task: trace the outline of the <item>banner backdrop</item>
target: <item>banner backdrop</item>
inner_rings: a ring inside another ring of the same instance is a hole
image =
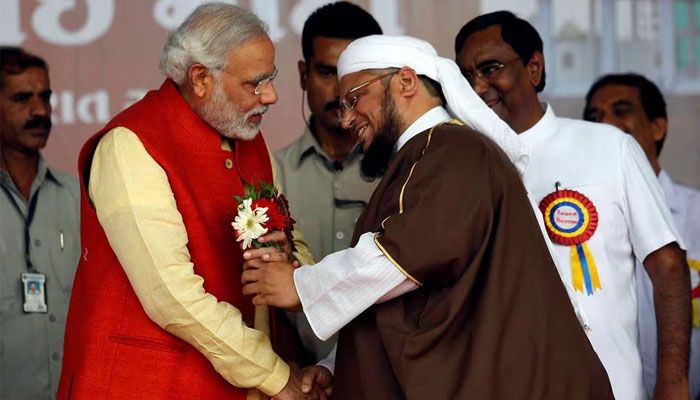
[[[44,153],[50,164],[75,176],[77,155],[83,142],[119,112],[142,97],[147,91],[158,87],[164,79],[158,68],[161,50],[169,31],[177,27],[192,10],[203,1],[197,0],[0,0],[0,43],[19,46],[46,59],[50,67],[54,126],[49,143]],[[280,99],[263,118],[262,130],[273,150],[283,147],[301,134],[304,124],[301,108],[302,97],[296,63],[301,57],[300,34],[307,16],[327,0],[230,0],[226,2],[249,8],[269,25],[271,37],[276,46],[276,63],[279,73],[275,83]],[[425,39],[432,43],[442,56],[453,58],[453,40],[459,28],[480,11],[478,1],[452,0],[433,1],[417,0],[366,0],[354,2],[371,12],[387,34],[407,34]],[[676,170],[684,182],[700,188],[699,163],[684,162]],[[667,152],[672,152],[675,139],[681,152],[695,149],[694,154],[682,156],[697,161],[700,142],[695,134],[689,143],[671,136],[667,142]],[[558,100],[557,114],[580,117],[580,99]],[[699,114],[697,101],[681,102],[690,105],[693,127]],[[697,133],[697,127],[692,129],[687,135]],[[666,159],[679,158],[664,154]]]

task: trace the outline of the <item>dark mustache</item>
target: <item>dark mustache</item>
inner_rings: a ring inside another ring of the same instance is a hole
[[[328,103],[324,106],[324,111],[328,111],[340,107],[338,98],[337,100],[336,98],[335,100]]]
[[[37,116],[27,121],[24,126],[24,129],[30,129],[34,128],[43,127],[48,130],[50,130],[52,126],[52,122],[51,122],[50,118],[42,116]]]

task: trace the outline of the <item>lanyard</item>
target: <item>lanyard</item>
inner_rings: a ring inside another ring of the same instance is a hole
[[[25,249],[25,256],[27,267],[30,272],[36,272],[36,269],[31,261],[30,252],[30,226],[33,220],[37,204],[39,188],[30,199],[27,216],[25,219],[24,233]],[[0,186],[10,199],[21,216],[22,214],[21,209],[15,198],[6,187],[0,185]]]

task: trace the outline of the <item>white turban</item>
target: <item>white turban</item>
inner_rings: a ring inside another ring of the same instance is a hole
[[[361,70],[410,67],[419,75],[424,75],[434,80],[440,84],[447,103],[447,110],[453,117],[461,120],[473,129],[489,137],[501,147],[522,175],[527,167],[529,155],[520,142],[515,132],[488,107],[474,91],[461,73],[458,67],[452,60],[438,56],[437,52],[428,42],[408,36],[373,35],[354,40],[341,54],[338,64],[338,78]]]

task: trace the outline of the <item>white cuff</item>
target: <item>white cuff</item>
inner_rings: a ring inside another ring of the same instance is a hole
[[[333,376],[334,374],[335,360],[336,356],[337,344],[336,344],[331,351],[327,357],[317,362],[316,365],[321,366],[326,368],[330,371]]]
[[[376,302],[381,297],[399,285],[406,279],[405,275],[394,266],[374,243],[374,233],[369,232],[362,235],[355,247],[340,251],[329,255],[313,266],[305,265],[294,271],[294,281],[304,312],[314,333],[322,340],[326,340],[349,322]]]

